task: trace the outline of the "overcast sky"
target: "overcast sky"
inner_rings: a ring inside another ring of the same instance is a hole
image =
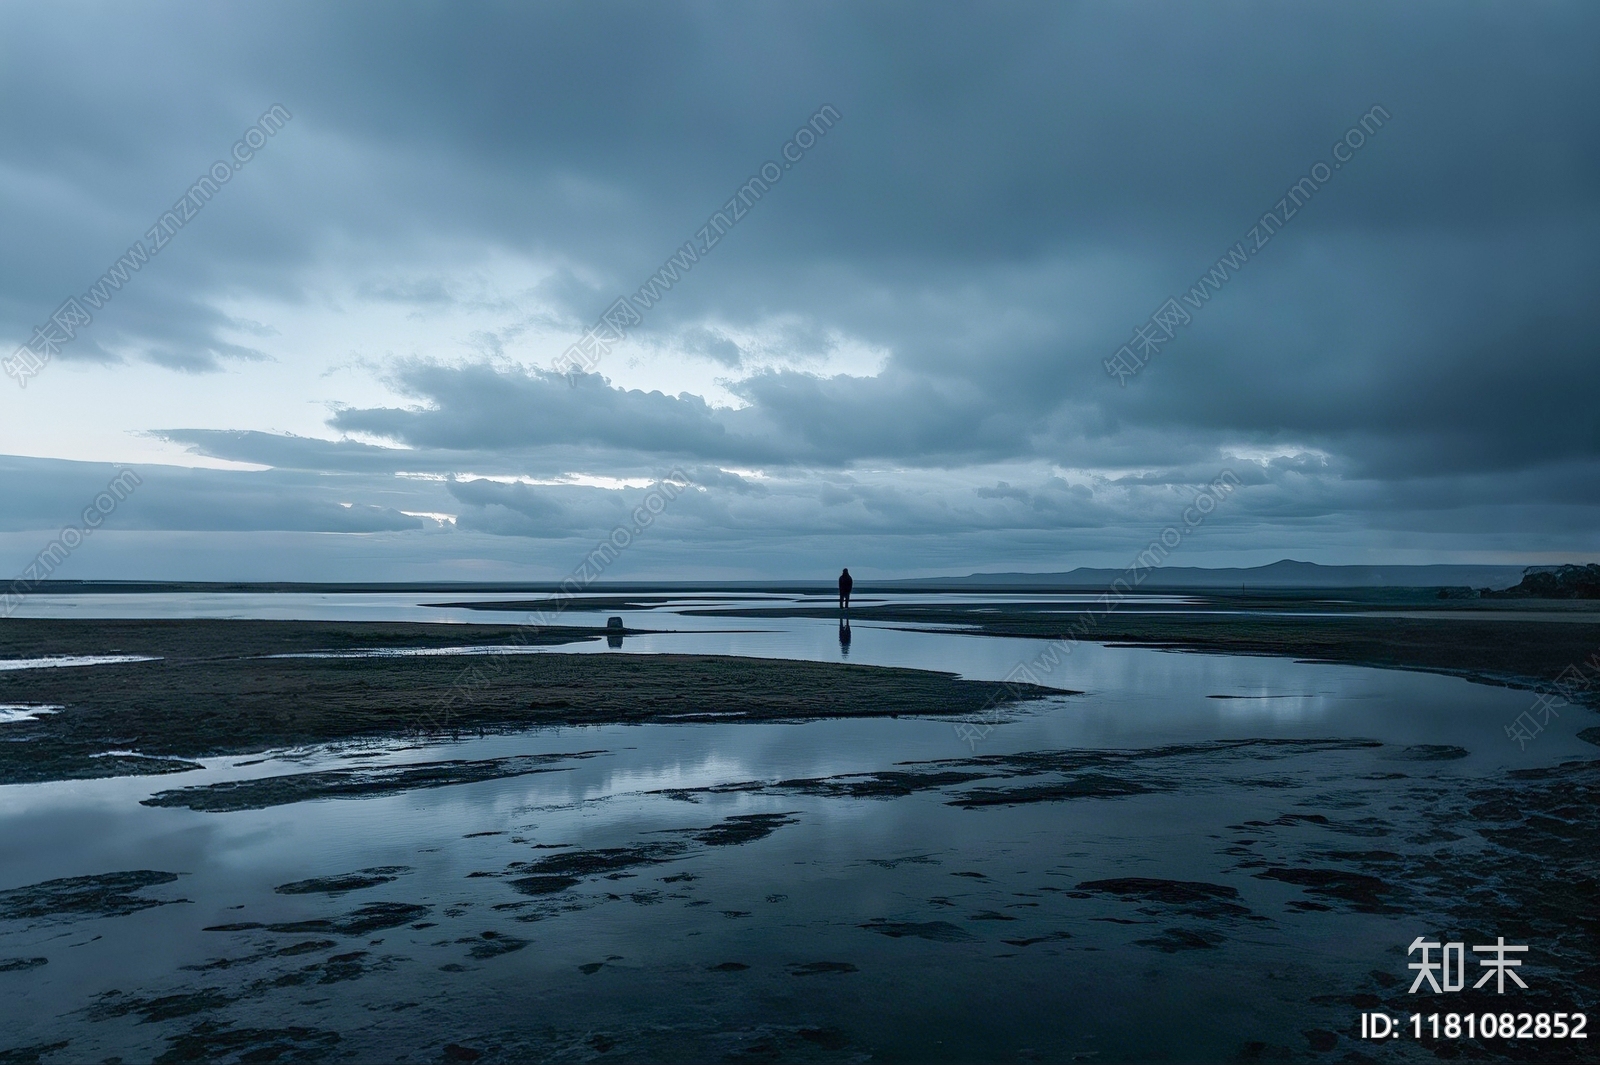
[[[1154,4],[6,4],[0,11],[0,319],[8,357],[137,245],[150,255],[30,378],[0,377],[0,565],[17,574],[94,500],[122,463],[142,482],[54,575],[178,579],[560,579],[675,469],[692,481],[607,572],[617,578],[896,576],[1126,564],[1225,469],[1240,480],[1168,564],[1535,562],[1600,560],[1600,62],[1600,10],[1592,4]],[[559,374],[562,355],[621,297],[637,318],[585,373]],[[1141,327],[1160,342],[1138,373],[1115,376],[1106,365]],[[687,241],[697,260],[642,301],[639,291]]]

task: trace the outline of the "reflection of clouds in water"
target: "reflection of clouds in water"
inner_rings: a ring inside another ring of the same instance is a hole
[[[52,714],[65,708],[61,705],[53,704],[0,704],[0,724],[21,722],[34,720],[43,715]]]
[[[164,777],[10,787],[0,810],[0,840],[54,839],[53,847],[8,850],[5,887],[89,872],[137,868],[179,871],[192,907],[157,907],[143,923],[104,921],[104,937],[49,961],[132,975],[119,989],[153,999],[192,988],[193,972],[176,969],[244,950],[244,941],[202,928],[222,921],[338,919],[366,901],[433,905],[432,928],[386,968],[362,973],[372,1001],[412,1002],[424,993],[512,1028],[539,992],[581,963],[626,954],[636,983],[628,1008],[673,1007],[713,965],[749,955],[752,941],[775,944],[802,960],[850,961],[871,972],[907,943],[862,932],[863,923],[948,921],[999,948],[1000,937],[1036,942],[1003,962],[920,970],[912,987],[931,1015],[957,1015],[985,987],[1043,985],[1061,972],[1046,939],[1069,925],[1077,943],[1103,951],[1100,978],[1135,996],[1153,955],[1122,925],[1083,919],[1105,913],[1039,888],[1130,874],[1237,885],[1258,913],[1282,901],[1219,854],[1212,835],[1244,820],[1270,822],[1307,797],[1334,822],[1354,821],[1352,800],[1398,804],[1409,782],[1364,780],[1348,795],[1326,780],[1394,768],[1381,750],[1277,751],[1259,764],[1243,752],[1141,763],[1137,769],[1177,787],[1148,794],[968,810],[945,805],[964,785],[901,799],[844,799],[794,792],[702,794],[698,805],[655,793],[732,783],[930,769],[903,764],[968,756],[943,719],[828,719],[802,723],[573,726],[444,742],[358,742],[297,753],[312,765],[238,757],[216,760],[198,779],[368,765],[604,750],[563,770],[373,798],[308,802],[246,813],[204,814],[138,806],[148,792],[174,786]],[[1113,681],[1091,695],[1034,704],[991,736],[989,754],[1080,748],[1103,720],[1107,745],[1129,748],[1229,734],[1362,735],[1387,727],[1386,742],[1447,742],[1482,711],[1488,728],[1525,696],[1445,677],[1241,656],[1204,656],[1084,645],[1071,667]],[[669,865],[639,865],[583,878],[568,891],[532,898],[511,887],[512,866],[554,855],[658,847],[736,815],[780,813],[793,819],[771,835],[738,847],[690,847]],[[34,990],[26,1009],[60,1019],[60,1034],[101,1058],[128,1052],[113,1033],[82,1022],[92,981],[60,980]],[[1325,915],[1282,913],[1278,938],[1234,935],[1216,948],[1235,972],[1267,973],[1318,928]],[[273,885],[392,864],[414,867],[377,896],[284,901]],[[440,986],[440,967],[464,963],[484,931],[527,937],[516,916],[535,917],[548,949],[518,951]],[[921,656],[1028,645],[1023,641],[923,635],[863,627],[862,655],[914,640]],[[365,1000],[342,996],[318,1008],[351,1044],[374,1037]],[[1326,965],[1358,975],[1371,969],[1369,942],[1358,936],[1329,947]],[[563,1024],[616,1018],[580,984]],[[1302,862],[1319,837],[1295,828],[1279,835],[1288,864]],[[1232,786],[1238,775],[1264,775],[1319,792]],[[395,1042],[440,1034],[404,1012]],[[261,967],[218,974],[227,988],[274,975]],[[825,618],[802,630],[837,648],[837,622]],[[1269,994],[1270,980],[1248,977],[1240,1000]],[[0,956],[45,953],[0,936]],[[361,1044],[375,1061],[397,1053],[392,1044]],[[789,982],[788,969],[757,963],[753,972]],[[293,987],[264,1003],[291,1013]],[[1059,1011],[1040,1015],[1038,1034],[1061,1023]],[[1002,926],[980,918],[988,912],[1013,918]],[[1282,714],[1316,717],[1299,728]],[[0,1022],[18,1023],[17,1005]]]
[[[1245,820],[1269,826],[1287,812],[1322,815],[1343,828],[1381,815],[1396,839],[1413,830],[1405,797],[1428,766],[1404,766],[1408,780],[1371,779],[1403,745],[1459,743],[1475,752],[1446,770],[1491,769],[1523,757],[1498,731],[1527,694],[1469,683],[1464,679],[1291,660],[1079,644],[1044,683],[1089,690],[1016,707],[988,740],[985,755],[1111,747],[1121,750],[1234,737],[1376,737],[1388,748],[1309,752],[1289,747],[1130,762],[1129,778],[1151,781],[1162,789],[1108,800],[1098,796],[976,810],[946,804],[995,780],[900,798],[836,798],[795,787],[782,792],[701,794],[697,805],[664,795],[747,781],[935,771],[940,761],[969,755],[946,719],[834,719],[799,722],[568,726],[448,740],[360,740],[305,749],[207,760],[184,784],[282,773],[602,750],[558,770],[364,799],[316,801],[225,815],[138,806],[151,791],[173,787],[169,777],[14,786],[0,804],[0,841],[22,841],[5,850],[5,888],[68,875],[133,868],[180,871],[189,905],[152,908],[147,917],[101,923],[103,937],[51,955],[48,971],[124,974],[123,994],[153,1001],[191,992],[194,971],[177,966],[248,956],[243,940],[206,925],[342,918],[364,902],[431,906],[436,925],[403,951],[361,970],[365,997],[333,996],[315,1009],[362,1058],[391,1059],[407,1046],[459,1036],[417,1009],[375,1028],[368,1005],[433,1000],[471,1027],[525,1031],[527,1015],[580,1031],[635,1023],[683,1032],[681,1002],[725,994],[723,964],[743,957],[766,1000],[751,1012],[729,1005],[736,1024],[812,1024],[806,1003],[784,1014],[792,978],[782,962],[859,965],[862,974],[902,965],[908,939],[865,933],[876,928],[939,930],[945,921],[993,947],[993,961],[973,953],[961,965],[898,969],[930,1032],[949,1038],[967,1029],[972,996],[1061,980],[1061,961],[1048,953],[1057,934],[1070,927],[1076,948],[1103,952],[1087,981],[1077,1016],[1043,1009],[1023,1018],[1023,1037],[1052,1040],[1064,1022],[1126,1046],[1160,1025],[1156,1014],[1104,1026],[1089,979],[1124,1001],[1141,1001],[1153,960],[1149,932],[1100,919],[1143,902],[1071,899],[1057,889],[1107,877],[1166,878],[1238,886],[1245,906],[1274,917],[1276,932],[1208,920],[1204,930],[1225,937],[1209,951],[1243,976],[1234,993],[1242,1004],[1278,993],[1267,974],[1325,932],[1328,914],[1285,911],[1279,883],[1263,886],[1220,849],[1218,833]],[[673,635],[628,635],[626,652],[714,650],[838,661],[842,626],[834,619],[716,619],[654,615]],[[1043,641],[917,632],[864,623],[850,660],[999,678],[1039,653]],[[0,1025],[18,1031],[42,1017],[55,1027],[28,1039],[41,1043],[70,1037],[80,1056],[150,1058],[148,1044],[132,1052],[111,1027],[85,1023],[104,984],[60,977],[0,1012]],[[385,865],[413,869],[371,898],[324,899],[274,894],[273,885]],[[1318,960],[1330,986],[1354,985],[1393,941],[1376,923],[1330,941]],[[551,854],[634,863],[543,896],[521,895],[513,883]],[[739,846],[662,847],[731,817],[787,814],[780,829]],[[1285,865],[1324,861],[1325,832],[1288,817],[1273,840]],[[268,958],[209,977],[230,993],[269,985],[276,972]],[[578,964],[630,967],[623,1007],[601,983],[572,984]],[[526,938],[534,918],[542,947],[473,966],[489,931],[501,942]],[[263,1008],[299,1016],[297,984],[262,991]],[[1556,762],[1566,755],[1554,733],[1526,757]],[[0,956],[45,953],[7,931]],[[877,987],[861,978],[863,1010],[878,1010]],[[570,655],[607,650],[603,641],[546,651]],[[162,1036],[178,1036],[191,1023],[177,1018]],[[479,614],[471,620],[498,623],[518,616]],[[539,997],[559,986],[565,1006]]]
[[[413,648],[377,648],[343,651],[282,653],[264,656],[273,659],[347,659],[370,658],[437,657],[472,655],[484,656],[489,655],[533,654],[550,650],[549,646],[523,645],[475,645],[467,646]]]
[[[584,788],[584,800],[605,798],[615,795],[664,790],[703,788],[720,784],[752,780],[760,775],[745,758],[728,758],[722,752],[708,752],[704,757],[655,765],[641,765],[619,768],[607,773],[603,779]]]
[[[1208,699],[1214,702],[1219,717],[1234,723],[1253,720],[1274,722],[1301,721],[1327,716],[1336,697],[1328,693],[1294,694],[1261,694],[1208,695]]]
[[[34,658],[14,659],[0,659],[0,671],[10,671],[51,668],[59,668],[128,663],[160,660],[155,656],[131,655],[60,655]]]

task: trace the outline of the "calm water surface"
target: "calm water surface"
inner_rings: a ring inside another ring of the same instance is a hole
[[[1405,850],[1410,786],[1423,778],[1446,787],[1585,754],[1573,723],[1519,750],[1503,727],[1529,706],[1529,694],[1432,675],[1298,662],[1080,645],[1047,682],[1083,692],[1008,714],[980,743],[964,743],[950,720],[914,719],[563,728],[423,745],[365,744],[207,761],[204,769],[176,775],[0,787],[0,889],[132,869],[179,874],[138,894],[172,903],[115,916],[46,914],[0,921],[0,1049],[64,1044],[42,1060],[150,1060],[164,1053],[281,1060],[609,1060],[1205,1060],[1232,1056],[1251,1040],[1306,1050],[1305,1028],[1353,1031],[1353,1010],[1307,1007],[1309,997],[1380,968],[1404,975],[1404,945],[1422,929],[1416,916],[1297,909],[1298,887],[1254,877],[1227,851],[1239,823],[1313,812],[1329,821],[1304,828],[1304,846],[1359,845]],[[1383,747],[1265,749],[1257,756],[1181,755],[1160,763],[1167,783],[1152,793],[964,809],[949,787],[881,798],[772,787],[776,782],[906,769],[905,763],[1076,749],[1132,749],[1233,739],[1372,739]],[[931,668],[999,680],[1043,644],[855,624],[846,649],[832,620],[690,618],[670,607],[624,613],[629,627],[675,630],[544,653],[705,652]],[[540,773],[361,799],[328,799],[223,813],[139,805],[164,789],[316,770],[583,752]],[[505,622],[520,616],[422,608],[416,596],[62,596],[30,601],[56,616],[271,617]],[[1232,887],[1245,914],[1204,914],[1076,889],[1082,883],[1131,876]],[[565,890],[529,895],[514,883],[548,856],[577,853],[600,863]],[[276,886],[370,869],[389,879],[340,894],[275,892]],[[408,920],[362,931],[348,915],[380,903],[412,905]],[[1404,761],[1404,749],[1421,743],[1465,747],[1469,755],[1443,762]],[[707,830],[771,815],[737,841]],[[573,624],[603,623],[604,615],[571,610]]]

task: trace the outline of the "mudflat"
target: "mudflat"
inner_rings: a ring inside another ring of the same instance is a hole
[[[558,655],[513,653],[521,648],[598,639],[606,630],[592,628],[225,620],[11,620],[0,624],[0,660],[76,656],[146,656],[144,660],[90,666],[0,670],[0,703],[62,708],[35,718],[7,723],[0,734],[0,783],[185,771],[197,756],[244,754],[347,739],[582,724],[807,719],[827,717],[972,714],[994,703],[1041,697],[1054,690],[963,680],[951,674],[898,668],[697,655]],[[509,646],[509,653],[416,653]]]
[[[1081,608],[1050,602],[861,605],[851,609],[853,619],[910,628],[935,624],[976,635],[1088,642],[1213,653],[1283,656],[1312,661],[1442,673],[1498,685],[1527,688],[1550,683],[1569,666],[1600,661],[1600,611],[1588,602],[1507,600],[1461,602],[1380,590],[1340,591],[1338,600],[1324,594],[1222,595],[1187,596],[1187,604],[1132,602],[1115,611],[1087,601]],[[837,611],[823,606],[689,608],[683,613],[716,617],[836,616]],[[464,604],[476,609],[493,610],[498,604]]]

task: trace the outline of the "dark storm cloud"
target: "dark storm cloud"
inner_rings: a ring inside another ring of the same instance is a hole
[[[1464,533],[1580,529],[1600,456],[1594,293],[1600,280],[1600,14],[1586,6],[1312,4],[1225,7],[1140,5],[403,5],[377,11],[344,5],[9,8],[0,76],[0,213],[13,253],[0,262],[0,323],[18,339],[89,282],[273,102],[296,117],[111,305],[69,357],[143,359],[190,372],[261,357],[216,304],[225,293],[310,302],[318,269],[374,276],[376,263],[421,255],[436,242],[502,248],[559,265],[530,320],[574,332],[646,278],[824,103],[842,118],[651,313],[639,339],[725,370],[742,409],[609,384],[606,365],[577,386],[504,357],[520,326],[389,367],[409,405],[338,409],[329,426],[397,446],[174,428],[167,436],[202,453],[291,470],[362,477],[372,493],[396,470],[554,475],[571,469],[627,477],[684,463],[708,472],[681,520],[777,537],[783,529],[1020,530],[1118,525],[1147,513],[1118,490],[1207,481],[1236,453],[1260,454],[1239,509],[1270,529],[1437,531],[1446,512]],[[1123,389],[1101,365],[1164,300],[1180,296],[1377,105],[1387,118],[1364,145]],[[425,490],[481,530],[536,535],[601,520],[554,487],[464,480]],[[937,495],[835,477],[868,463],[929,472],[1006,461],[1104,472],[1094,487],[1008,474]],[[364,297],[426,308],[460,301],[444,279],[364,281]],[[881,371],[823,375],[804,368],[845,338],[888,354]],[[274,487],[237,497],[240,523],[259,526],[271,491],[298,498],[314,481],[216,480]],[[296,528],[395,519],[302,501]],[[718,470],[718,464],[790,471],[784,490]],[[742,337],[775,320],[792,321],[764,353]]]
[[[712,408],[700,397],[615,388],[597,374],[577,374],[574,383],[557,372],[506,370],[481,364],[457,368],[415,362],[400,369],[396,382],[424,403],[413,408],[345,409],[329,419],[334,428],[393,439],[417,450],[532,449],[546,445],[587,444],[616,453],[662,454],[680,458],[754,464],[842,464],[861,459],[885,458],[916,463],[987,457],[1014,457],[1024,451],[1015,414],[986,407],[974,396],[932,380],[892,372],[880,378],[820,377],[792,372],[760,372],[737,384],[736,391],[752,405],[740,410]]]
[[[416,448],[454,450],[527,448],[572,443],[650,452],[672,452],[703,457],[723,457],[741,448],[756,448],[773,457],[777,451],[766,444],[730,440],[728,430],[702,398],[686,395],[672,398],[661,393],[611,388],[595,374],[579,374],[571,386],[566,376],[550,371],[504,371],[482,364],[454,368],[428,363],[410,363],[397,373],[397,384],[429,405],[407,409],[348,409],[336,413],[329,422],[338,429],[395,439]]]

